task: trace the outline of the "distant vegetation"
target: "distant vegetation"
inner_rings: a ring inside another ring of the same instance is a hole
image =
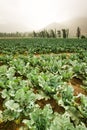
[[[1,37],[32,37],[47,38],[69,38],[69,34],[70,30],[68,29],[62,28],[64,29],[58,30],[54,29],[50,29],[49,31],[45,29],[44,30],[35,32],[35,31],[28,33],[29,32],[23,33],[18,32],[14,33],[2,33],[1,31],[0,36]],[[77,29],[75,33],[77,38],[86,38],[82,33],[81,35],[81,31],[80,27],[77,27]]]

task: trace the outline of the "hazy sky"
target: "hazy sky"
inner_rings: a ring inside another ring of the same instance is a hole
[[[22,26],[22,25],[28,29],[38,29],[42,28],[47,25],[53,22],[62,22],[62,21],[70,19],[74,17],[87,17],[87,0],[0,0],[0,24],[5,25],[9,24],[18,25]]]

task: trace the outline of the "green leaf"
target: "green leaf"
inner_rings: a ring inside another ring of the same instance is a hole
[[[73,91],[74,91],[72,87],[73,86],[66,86],[64,90],[62,92],[62,99],[64,103],[65,106],[66,104],[66,106],[71,104],[73,100],[73,93],[74,95]]]
[[[7,71],[7,66],[5,65],[1,66],[0,67],[0,77],[3,75],[5,75]]]
[[[22,110],[19,105],[19,104],[14,102],[14,100],[7,100],[9,101],[5,102],[5,105],[9,111],[10,110],[17,112],[21,112]]]
[[[14,76],[15,72],[15,68],[14,67],[11,67],[7,70],[6,74],[8,79],[10,79]]]
[[[7,89],[5,89],[1,92],[2,96],[1,94],[2,98],[9,98],[9,95]]]

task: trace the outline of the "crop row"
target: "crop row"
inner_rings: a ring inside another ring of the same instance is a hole
[[[0,123],[1,125],[9,121],[10,123],[14,122],[16,124],[23,124],[26,130],[81,130],[86,130],[87,128],[87,53],[85,52],[80,52],[82,53],[68,54],[63,54],[29,55],[25,56],[23,55],[19,55],[15,56],[11,54],[12,55],[1,55],[0,58],[0,90],[2,102],[2,104],[0,108]]]
[[[68,52],[68,53],[83,51],[87,51],[87,39],[56,39],[58,38],[54,39],[37,38],[33,39],[35,38],[28,39],[24,39],[20,38],[22,39],[0,39],[0,53],[3,54],[1,53],[6,54],[18,54],[16,53],[21,54],[38,54],[53,53],[61,53]]]

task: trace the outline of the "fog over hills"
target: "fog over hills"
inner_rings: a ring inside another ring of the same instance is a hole
[[[87,37],[87,18],[76,18],[63,22],[59,23],[55,22],[50,24],[47,26],[42,28],[42,29],[36,31],[44,30],[44,29],[48,30],[48,31],[52,29],[54,30],[57,29],[55,30],[69,29],[69,32],[70,36],[76,36],[76,31],[78,26],[79,26],[81,30],[81,34],[84,35],[86,35]],[[26,28],[28,27],[22,24],[16,23],[0,23],[0,32],[30,32],[34,30],[35,29],[30,28]]]
[[[32,28],[29,28],[22,24],[18,23],[0,23],[0,32],[12,33],[11,32],[13,33],[14,32],[29,32],[33,30]]]
[[[70,36],[75,36],[76,34],[77,27],[80,27],[81,31],[82,36],[83,35],[87,35],[87,18],[74,18],[76,19],[72,19],[64,22],[58,23],[54,23],[50,24],[43,29],[49,30],[51,29],[55,30],[53,29],[59,30],[64,29],[62,28],[69,29]]]

